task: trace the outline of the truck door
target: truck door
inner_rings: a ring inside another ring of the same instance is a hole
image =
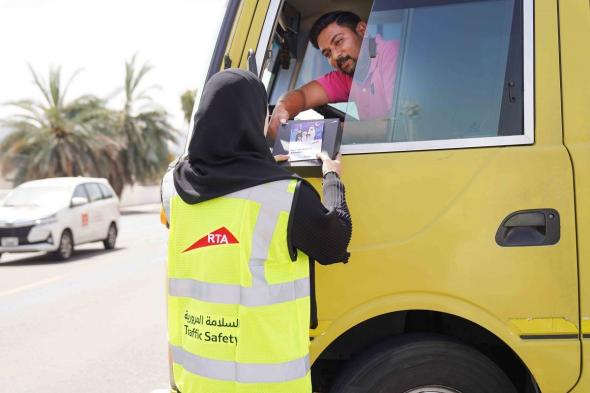
[[[590,105],[590,58],[585,37],[590,37],[590,2],[568,2],[560,1],[559,6],[559,18],[561,61],[561,71],[564,131],[564,141],[572,159],[575,177],[575,190],[580,289],[581,328],[583,347],[583,371],[579,382],[573,392],[580,393],[590,391],[590,244],[588,240],[590,236],[590,174],[590,117],[588,113]]]
[[[526,0],[420,1],[415,2],[374,0],[365,19],[369,22],[356,68],[365,70],[362,75],[354,74],[348,102],[339,104],[344,114],[343,177],[354,225],[350,263],[340,266],[318,267],[316,279],[320,329],[312,343],[313,360],[344,330],[385,311],[428,310],[454,314],[489,329],[512,348],[528,368],[543,391],[567,392],[576,382],[580,372],[579,321],[573,174],[569,155],[563,143],[562,133],[557,14],[555,2]],[[301,5],[300,42],[304,45],[288,87],[295,88],[320,76],[322,56],[303,39],[314,20],[330,7],[329,2],[316,1],[313,8],[306,2],[292,1],[291,6]],[[385,92],[390,79],[390,95],[381,99],[391,103],[386,111],[376,112],[375,95]],[[266,81],[272,97],[279,94],[272,83],[280,78],[275,75]],[[389,60],[379,66],[370,65],[381,55]],[[310,179],[320,189],[320,180]],[[265,70],[273,69],[265,62]]]

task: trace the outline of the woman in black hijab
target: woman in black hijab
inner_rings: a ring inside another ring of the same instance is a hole
[[[182,199],[191,204],[200,202],[263,183],[295,177],[277,165],[268,147],[263,133],[267,111],[266,92],[263,84],[251,73],[235,69],[230,69],[214,75],[206,85],[195,118],[193,134],[189,146],[187,161],[183,161],[177,167],[174,174],[175,186]]]
[[[194,204],[260,184],[279,180],[299,177],[277,165],[266,143],[267,97],[265,87],[253,73],[237,69],[229,69],[214,75],[205,86],[196,115],[187,157],[177,165],[174,171],[174,184],[177,192],[186,203]],[[322,153],[324,179],[323,190],[325,207],[310,184],[304,181],[295,198],[291,231],[291,244],[322,264],[348,261],[346,249],[352,232],[352,225],[345,199],[344,187],[340,180],[340,160],[332,160]]]
[[[347,247],[351,237],[352,227],[350,216],[345,200],[344,187],[340,180],[340,162],[322,154],[324,178],[323,187],[324,205],[314,188],[304,180],[280,167],[268,148],[265,136],[268,125],[267,99],[265,87],[253,73],[230,68],[215,75],[205,85],[196,115],[187,157],[176,166],[173,175],[175,188],[184,205],[193,205],[256,188],[260,186],[287,180],[297,180],[290,211],[285,245],[292,260],[296,261],[298,253],[309,256],[310,281],[307,285],[311,311],[311,326],[317,325],[317,321],[313,285],[313,260],[325,264],[348,261]],[[190,369],[184,349],[172,348],[173,365],[203,378],[211,378],[201,360],[200,367]],[[193,384],[186,382],[186,374],[176,375],[176,367],[173,377],[183,379],[184,393],[205,391],[212,392],[211,387],[189,388]],[[179,231],[175,226],[174,206],[170,223],[169,264],[173,263],[170,248]],[[249,391],[240,389],[240,373],[249,374],[249,370],[237,373],[233,392]],[[248,288],[243,288],[238,302],[246,302]],[[186,315],[177,315],[178,324],[185,323]],[[174,283],[169,282],[171,297],[175,290]],[[303,332],[306,337],[298,338],[308,342],[307,332]],[[202,295],[203,288],[192,292]],[[211,259],[210,264],[219,263]],[[173,315],[169,322],[175,320]]]

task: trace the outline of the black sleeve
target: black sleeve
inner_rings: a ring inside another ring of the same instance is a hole
[[[352,233],[352,224],[345,198],[345,188],[337,175],[331,172],[324,177],[323,188],[324,201],[323,205],[315,190],[308,185],[302,182],[297,190],[292,211],[292,221],[289,229],[290,243],[294,249],[298,249],[304,252],[312,259],[322,264],[329,264],[339,262],[347,262],[349,257],[347,249]]]

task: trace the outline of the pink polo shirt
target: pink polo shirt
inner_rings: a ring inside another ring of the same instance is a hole
[[[359,81],[340,71],[333,71],[316,80],[325,90],[331,103],[354,101],[357,107],[360,119],[365,120],[389,117],[392,107],[399,49],[399,40],[384,41],[378,34],[375,38],[376,46],[376,57],[370,60],[369,71],[364,81]]]

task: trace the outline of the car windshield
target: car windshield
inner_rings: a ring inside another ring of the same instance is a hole
[[[68,188],[60,187],[23,187],[15,189],[7,195],[3,202],[3,206],[48,206],[63,205],[67,204],[71,196],[72,191]]]

